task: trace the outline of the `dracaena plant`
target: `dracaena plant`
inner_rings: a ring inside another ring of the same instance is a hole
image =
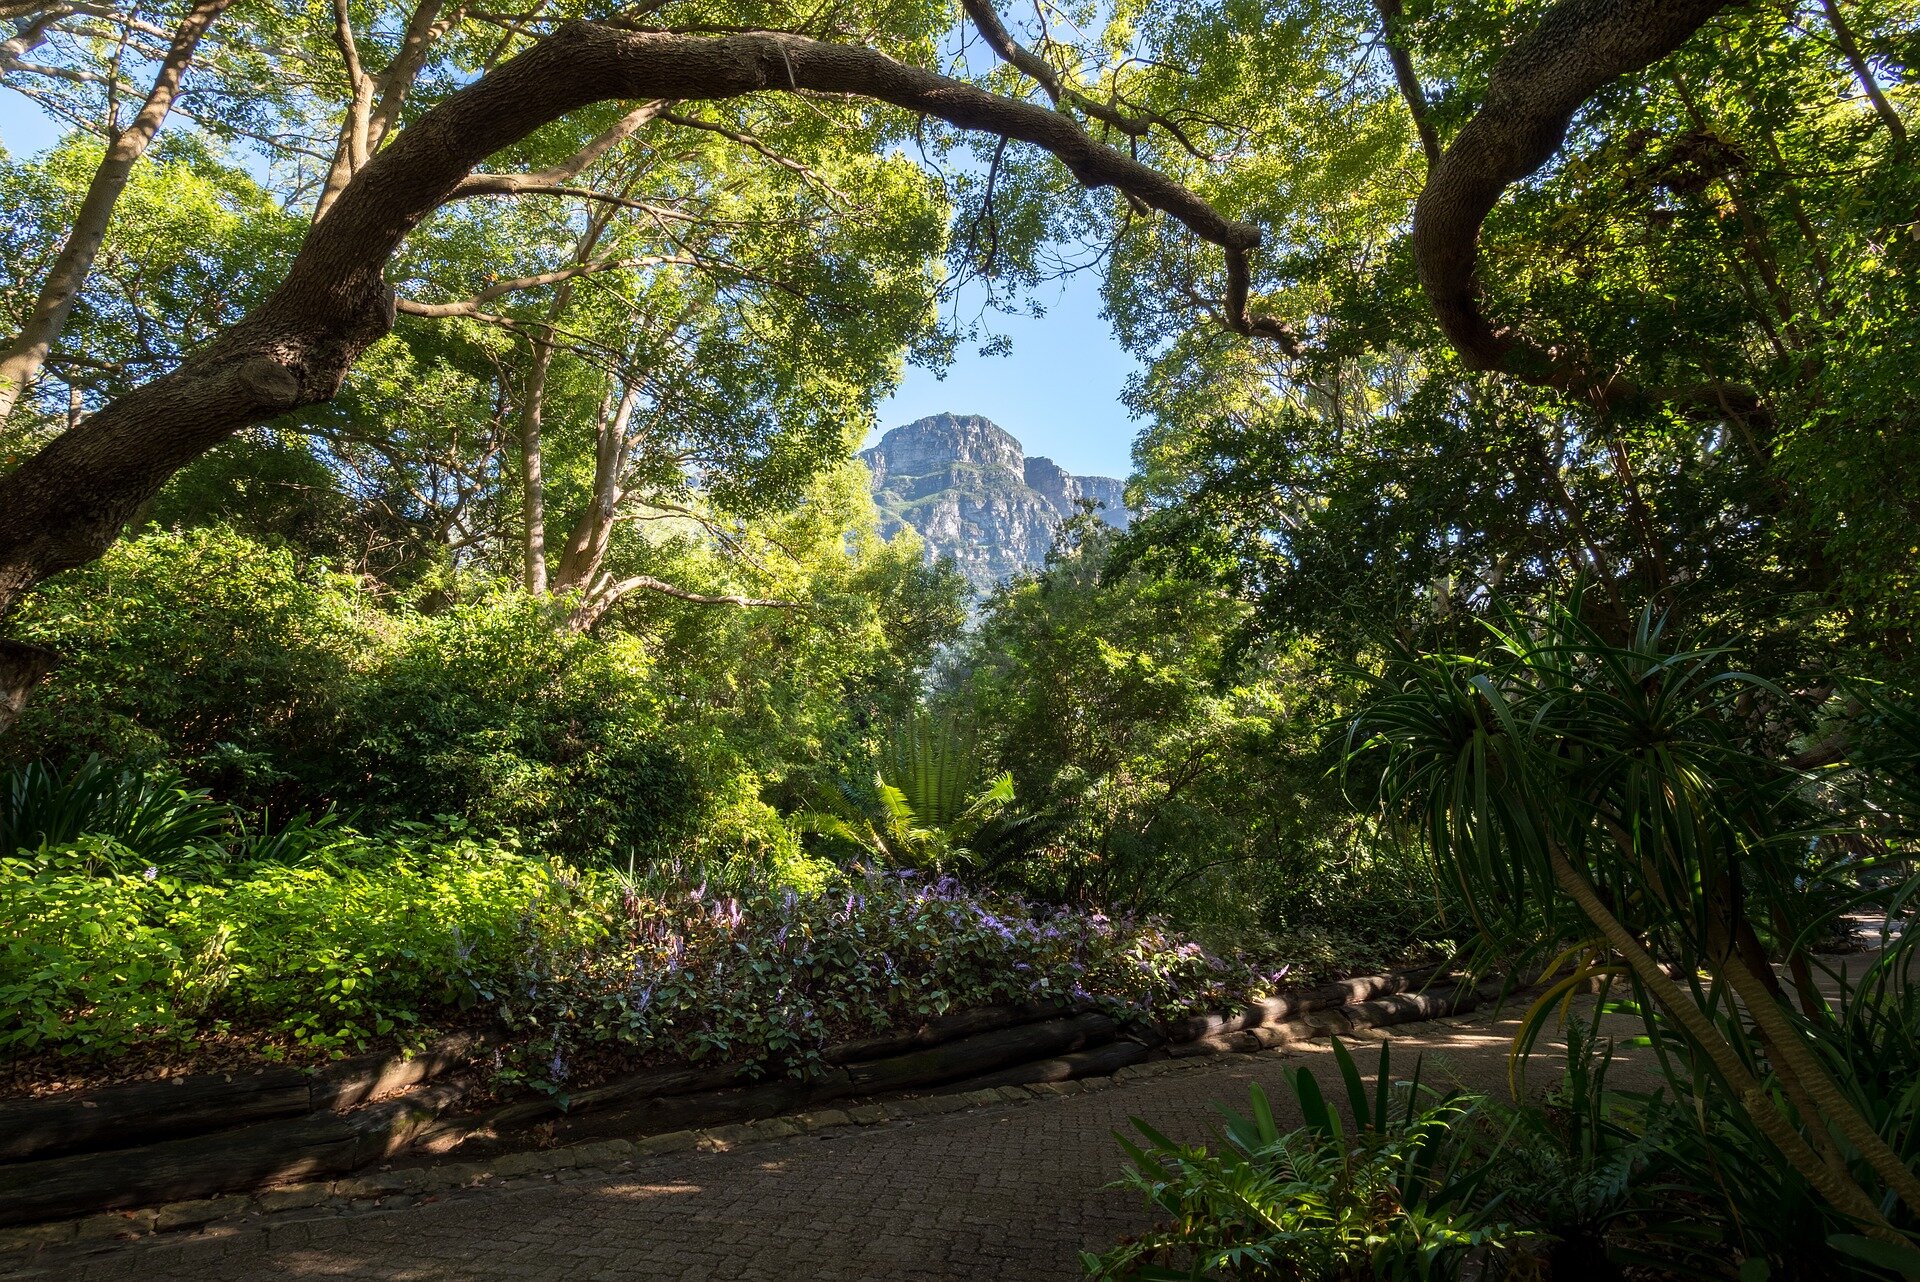
[[[1758,746],[1748,729],[1755,704],[1792,708],[1785,692],[1733,667],[1725,649],[1677,647],[1650,608],[1625,640],[1608,639],[1581,620],[1577,601],[1532,619],[1510,614],[1488,627],[1490,643],[1478,654],[1393,654],[1352,719],[1336,732],[1349,786],[1367,782],[1379,807],[1418,828],[1442,875],[1457,887],[1487,940],[1514,953],[1542,938],[1574,941],[1548,969],[1573,962],[1565,987],[1592,978],[1624,980],[1661,1039],[1692,1052],[1676,1062],[1705,1067],[1681,1086],[1729,1101],[1767,1144],[1832,1207],[1842,1226],[1893,1251],[1911,1251],[1911,1239],[1895,1225],[1920,1211],[1920,1181],[1834,1061],[1835,1021],[1812,993],[1804,943],[1813,933],[1805,890],[1808,852],[1819,829],[1808,775]],[[1774,975],[1762,934],[1784,941],[1799,1008]],[[1530,1039],[1552,1003],[1542,1004],[1521,1037]]]

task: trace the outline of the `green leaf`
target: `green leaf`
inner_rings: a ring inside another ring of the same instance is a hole
[[[1831,1235],[1827,1240],[1828,1245],[1843,1254],[1900,1273],[1903,1278],[1920,1279],[1920,1249],[1910,1245],[1899,1245],[1852,1234]],[[1742,1282],[1747,1282],[1743,1272]]]

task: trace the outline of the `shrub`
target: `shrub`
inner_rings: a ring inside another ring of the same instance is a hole
[[[645,1060],[737,1060],[779,1071],[807,1071],[826,1044],[973,1005],[1052,1000],[1097,1001],[1122,1016],[1167,1015],[1269,993],[1284,973],[1217,956],[1157,924],[1114,923],[1098,913],[1043,912],[1011,899],[970,895],[952,880],[878,875],[809,892],[768,888],[753,865],[748,886],[658,864],[627,877],[529,857],[464,833],[409,829],[374,840],[340,827],[307,826],[299,863],[207,864],[197,877],[125,868],[129,851],[102,859],[97,838],[0,864],[0,923],[9,939],[0,955],[0,1052],[48,1050],[111,1060],[142,1040],[181,1047],[211,1035],[321,1051],[405,1034],[456,1017],[495,1019],[510,1035],[505,1076],[557,1091],[568,1076]]]
[[[220,529],[148,533],[34,595],[21,611],[21,636],[58,652],[64,661],[0,749],[14,763],[90,750],[136,767],[164,764],[240,806],[290,813],[340,804],[380,822],[455,814],[495,830],[513,828],[569,857],[587,858],[631,849],[648,858],[687,838],[698,824],[707,787],[736,768],[723,753],[705,752],[698,769],[655,684],[653,660],[628,637],[605,641],[561,628],[553,604],[510,591],[489,594],[430,616],[381,606],[352,578],[299,562],[293,554]]]
[[[392,817],[454,813],[488,829],[512,828],[563,857],[590,858],[630,850],[644,859],[663,855],[691,833],[703,808],[702,784],[681,749],[661,734],[671,717],[650,679],[653,664],[629,645],[613,644],[563,628],[551,602],[504,592],[455,606],[436,616],[411,616],[357,713],[361,728],[342,756],[358,768],[342,788],[345,797]]]
[[[16,626],[21,639],[44,646],[62,656],[56,674],[33,698],[2,749],[15,762],[95,750],[111,760],[145,763],[168,757],[187,765],[231,747],[272,756],[276,773],[315,784],[334,773],[327,757],[356,698],[358,680],[383,648],[385,630],[354,579],[299,563],[291,552],[247,541],[225,529],[152,533],[116,544],[107,556],[47,584],[22,605]]]
[[[0,1051],[16,1054],[46,1047],[105,1060],[145,1040],[184,1043],[207,1034],[245,1031],[316,1048],[363,1044],[496,996],[504,979],[515,974],[524,918],[553,895],[555,883],[546,864],[465,836],[416,833],[374,841],[346,832],[312,853],[306,866],[256,865],[205,881],[163,874],[158,868],[91,876],[80,867],[99,856],[100,838],[0,862],[0,920],[7,938],[0,950]],[[547,914],[542,927],[552,939],[585,921]]]

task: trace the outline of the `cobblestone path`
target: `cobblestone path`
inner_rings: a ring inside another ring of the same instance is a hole
[[[1249,1083],[1260,1080],[1280,1102],[1282,1069],[1290,1063],[1314,1063],[1328,1086],[1334,1070],[1326,1046],[1316,1043],[1281,1053],[1211,1058],[1187,1070],[1123,1081],[1099,1090],[862,1127],[849,1127],[717,1153],[684,1153],[644,1159],[621,1171],[571,1171],[502,1188],[468,1190],[414,1206],[302,1218],[269,1216],[224,1237],[160,1238],[126,1245],[104,1255],[43,1263],[37,1275],[101,1282],[249,1282],[253,1279],[349,1279],[385,1282],[561,1282],[618,1279],[622,1282],[924,1282],[1073,1280],[1081,1248],[1098,1249],[1149,1222],[1139,1198],[1107,1187],[1122,1163],[1111,1132],[1140,1115],[1178,1138],[1203,1139],[1215,1129],[1217,1101],[1243,1108]],[[1514,1010],[1391,1029],[1397,1077],[1424,1053],[1428,1069],[1489,1090],[1503,1090]],[[1558,1073],[1551,1063],[1535,1062],[1529,1080],[1544,1084]],[[1374,1064],[1373,1049],[1359,1047],[1362,1066]]]

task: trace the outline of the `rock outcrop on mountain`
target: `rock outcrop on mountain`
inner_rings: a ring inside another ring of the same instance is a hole
[[[1081,499],[1097,501],[1101,518],[1120,529],[1130,523],[1120,479],[1074,475],[1044,457],[1027,457],[1018,439],[985,418],[946,413],[895,428],[861,455],[872,473],[875,496],[887,534],[905,525],[916,530],[925,542],[930,558],[951,557],[962,574],[978,589],[985,590],[1016,573],[1041,565],[1062,520],[1074,514]]]

